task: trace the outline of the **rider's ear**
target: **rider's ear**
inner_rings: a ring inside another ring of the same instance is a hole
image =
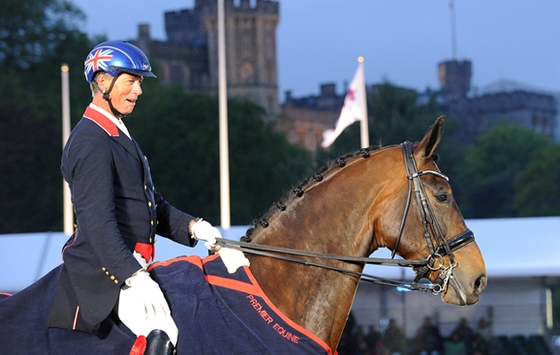
[[[439,116],[436,120],[428,129],[424,137],[420,143],[415,151],[418,160],[424,160],[430,158],[441,140],[443,132],[443,128],[445,116]]]

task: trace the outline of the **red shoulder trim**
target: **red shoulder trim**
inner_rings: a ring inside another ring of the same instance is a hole
[[[109,119],[104,115],[98,111],[88,106],[85,111],[83,115],[84,117],[89,119],[93,121],[106,131],[108,135],[113,136],[119,136],[119,131],[116,125]]]

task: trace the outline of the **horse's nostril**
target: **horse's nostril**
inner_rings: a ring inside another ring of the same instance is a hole
[[[485,274],[482,274],[475,280],[474,285],[474,292],[479,293],[486,287],[487,279],[487,278]]]

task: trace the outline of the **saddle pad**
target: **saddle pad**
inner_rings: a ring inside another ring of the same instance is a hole
[[[197,256],[182,257],[154,264],[150,268],[151,275],[160,285],[169,302],[172,314],[179,329],[177,355],[216,355],[231,354],[244,355],[333,354],[328,346],[316,336],[291,321],[276,308],[263,293],[248,267],[239,268],[234,274],[229,274],[218,255],[202,259]],[[0,299],[0,341],[2,353],[19,354],[45,354],[58,355],[77,354],[81,355],[114,354],[128,355],[136,337],[114,316],[104,321],[98,334],[91,334],[44,327],[62,266],[59,266],[29,287],[11,296]]]

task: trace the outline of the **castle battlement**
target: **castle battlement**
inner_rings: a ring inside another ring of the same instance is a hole
[[[275,32],[279,17],[279,2],[271,0],[224,0],[224,5],[227,45],[227,54],[226,58],[228,95],[252,100],[263,107],[270,113],[279,114],[277,78],[276,49],[276,36]],[[218,88],[218,61],[217,0],[195,0],[194,7],[164,13],[167,41],[151,41],[149,33],[149,26],[145,24],[139,27],[138,44],[142,46],[143,50],[158,59],[161,71],[160,81],[169,84],[182,84],[186,89],[213,92]]]
[[[279,15],[279,6],[278,2],[267,0],[257,0],[253,7],[250,0],[241,0],[236,6],[234,0],[225,0],[224,4],[227,9],[231,9],[236,12],[256,12],[262,14],[266,14]]]
[[[224,11],[227,13],[234,13],[238,14],[242,13],[251,14],[265,14],[277,16],[279,15],[279,3],[271,0],[224,0]],[[205,7],[209,14],[216,14],[217,0],[196,0],[195,9],[201,8]]]

